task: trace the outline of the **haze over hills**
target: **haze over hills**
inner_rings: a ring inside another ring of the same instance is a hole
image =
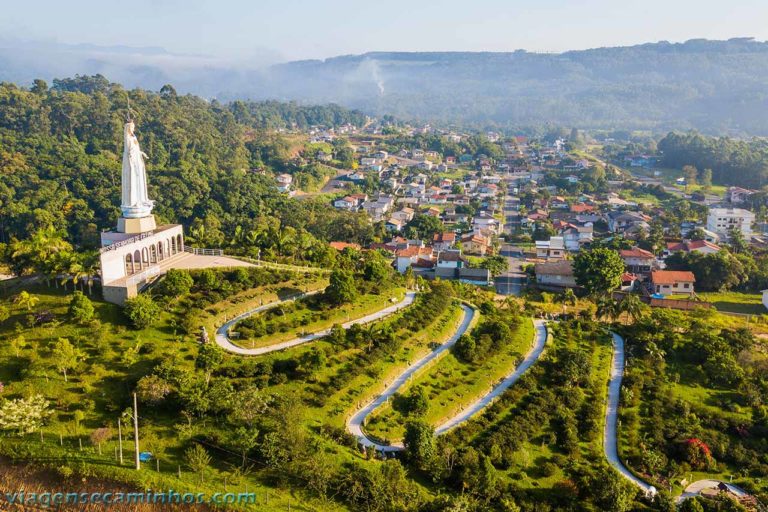
[[[549,124],[595,128],[650,129],[658,132],[693,128],[714,134],[768,135],[768,43],[743,37],[726,41],[692,40],[682,43],[660,43],[549,54],[520,51],[505,53],[433,52],[374,52],[326,59],[269,64],[270,56],[252,62],[224,62],[204,56],[176,55],[157,48],[96,47],[88,45],[68,46],[52,44],[26,45],[22,50],[7,41],[0,48],[0,79],[28,84],[36,77],[47,79],[72,75],[102,73],[111,80],[155,90],[170,82],[180,91],[227,100],[240,98],[293,100],[309,103],[334,102],[378,115],[391,114],[404,119],[434,120],[515,127]]]

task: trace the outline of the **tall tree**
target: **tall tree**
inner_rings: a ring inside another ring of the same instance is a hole
[[[582,287],[592,296],[604,295],[617,288],[621,283],[621,277],[625,269],[625,264],[617,252],[611,249],[598,247],[587,251],[580,251],[573,260],[573,271],[577,284]]]

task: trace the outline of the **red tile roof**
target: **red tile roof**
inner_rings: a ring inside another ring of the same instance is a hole
[[[395,254],[399,257],[430,256],[434,253],[432,247],[424,247],[410,246],[410,247],[403,249],[398,250]]]
[[[695,282],[695,277],[693,273],[689,271],[670,271],[661,270],[651,272],[651,282],[654,284],[669,285],[673,285],[677,283],[684,282],[682,283],[688,282],[692,283]]]
[[[350,248],[358,250],[362,249],[360,245],[356,243],[336,242],[330,242],[329,245],[333,248],[339,251],[343,251],[346,248]]]
[[[676,243],[667,243],[667,249],[672,252],[676,252],[680,251],[685,252],[690,252],[699,249],[705,248],[709,248],[718,252],[721,248],[717,245],[704,240],[699,240],[697,241],[687,241]]]
[[[456,239],[456,232],[444,232],[442,233],[436,233],[433,237],[433,243],[448,242],[454,242]]]
[[[655,258],[654,254],[648,251],[636,247],[634,248],[620,251],[620,256],[623,258],[649,258],[647,259]]]
[[[574,213],[581,213],[594,211],[596,208],[595,206],[582,203],[572,204],[570,207],[570,211]]]

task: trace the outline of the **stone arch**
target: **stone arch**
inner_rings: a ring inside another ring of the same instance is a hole
[[[150,263],[149,251],[148,251],[147,247],[143,247],[141,251],[142,262],[143,268],[148,268]]]
[[[175,237],[171,237],[171,252],[172,254],[176,254],[177,253],[177,249],[176,244]]]
[[[156,246],[158,260],[161,261],[165,258],[163,243],[162,241],[159,241]]]
[[[125,257],[125,259],[126,273],[130,275],[131,274],[135,273],[135,263],[133,259],[132,253],[128,253]]]
[[[133,256],[134,268],[134,273],[137,269],[138,271],[142,270],[142,260],[140,251],[138,249],[134,252]]]
[[[183,252],[183,242],[181,234],[179,234],[176,236],[177,242],[177,246],[178,252]]]
[[[149,248],[149,253],[150,263],[157,264],[158,262],[158,255],[156,246],[153,243]]]

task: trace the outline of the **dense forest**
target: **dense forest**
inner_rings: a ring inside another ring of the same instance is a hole
[[[119,215],[120,159],[122,148],[122,128],[129,104],[143,151],[148,155],[149,196],[156,201],[155,212],[159,222],[179,222],[187,226],[191,241],[203,246],[220,247],[248,240],[279,256],[291,251],[310,256],[321,241],[340,239],[368,242],[374,234],[364,215],[332,211],[322,200],[298,201],[276,193],[271,171],[282,171],[290,156],[286,141],[268,129],[315,125],[364,124],[364,115],[335,106],[302,107],[295,104],[238,102],[224,104],[189,95],[180,95],[168,84],[157,93],[138,89],[129,91],[99,76],[56,80],[51,87],[39,79],[29,90],[12,84],[0,84],[0,244],[27,237],[48,226],[65,232],[66,240],[82,250],[99,246],[98,231],[113,228]]]
[[[739,140],[727,137],[708,137],[695,132],[683,133],[670,133],[658,142],[658,148],[663,154],[663,167],[680,168],[691,164],[699,169],[712,169],[712,182],[719,184],[756,188],[760,188],[768,184],[768,141],[763,139]]]

